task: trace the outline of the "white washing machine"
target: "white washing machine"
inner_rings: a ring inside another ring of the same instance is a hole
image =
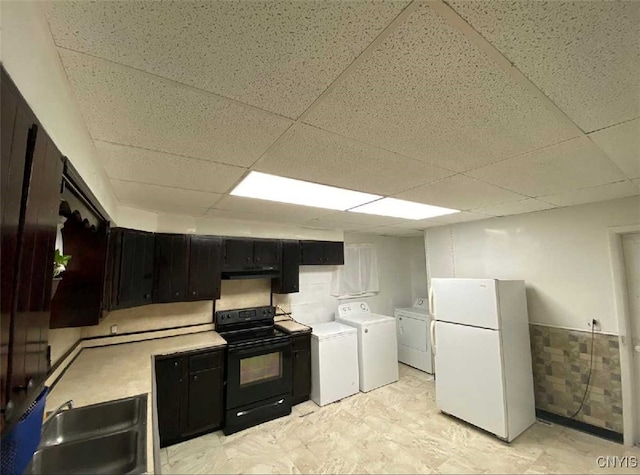
[[[339,305],[336,321],[356,328],[358,337],[358,359],[360,371],[359,383],[360,391],[366,392],[399,380],[396,327],[396,320],[392,317],[371,313],[368,305],[363,302],[352,303]]]
[[[359,373],[357,332],[355,328],[336,322],[312,324],[311,348],[312,384],[310,398],[320,407],[355,394],[359,392]]]
[[[398,360],[401,362],[426,372],[433,374],[433,366],[429,333],[431,319],[428,307],[428,300],[425,298],[418,298],[413,307],[405,308],[397,308],[394,313],[397,324],[398,352]]]

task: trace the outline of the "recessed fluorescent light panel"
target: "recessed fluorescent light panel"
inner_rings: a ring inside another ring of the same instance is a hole
[[[279,202],[285,203],[344,211],[369,202],[383,198],[379,196],[370,194],[288,178],[252,171],[230,194],[234,196],[239,196]]]
[[[430,218],[460,212],[458,210],[441,207],[391,198],[385,198],[350,209],[348,211],[367,214],[386,216],[408,219],[417,220]]]

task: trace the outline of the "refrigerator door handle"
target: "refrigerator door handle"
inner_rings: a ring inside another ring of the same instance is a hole
[[[430,332],[431,352],[435,357],[436,353],[435,330],[435,328],[436,321],[432,320],[430,323]]]
[[[434,312],[434,295],[433,286],[429,286],[428,299],[428,304],[429,314],[433,316]]]

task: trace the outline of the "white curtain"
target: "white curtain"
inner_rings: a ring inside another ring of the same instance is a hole
[[[379,292],[379,275],[377,255],[375,245],[366,243],[361,244],[345,244],[344,251],[344,258],[345,262],[343,266],[339,266],[333,276],[331,294],[339,299],[366,296]]]

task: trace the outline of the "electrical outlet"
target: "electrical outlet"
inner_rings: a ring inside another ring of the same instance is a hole
[[[111,325],[111,334],[114,335],[118,333],[117,325],[115,324],[113,325]]]
[[[599,320],[595,318],[591,318],[587,320],[587,325],[589,329],[592,329],[592,325],[593,326],[593,330],[598,331],[602,330],[601,329],[601,325]]]

